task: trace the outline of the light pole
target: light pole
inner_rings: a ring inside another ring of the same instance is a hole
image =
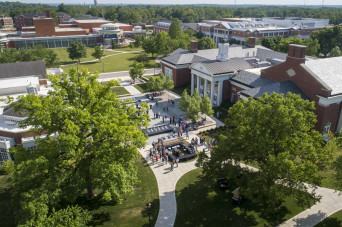
[[[148,208],[149,214],[149,227],[151,227],[150,215],[151,211],[151,203],[149,203],[145,206]]]

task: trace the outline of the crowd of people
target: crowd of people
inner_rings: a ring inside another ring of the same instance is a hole
[[[175,164],[178,168],[179,159],[173,160],[169,162],[168,151],[164,145],[163,140],[159,138],[157,143],[152,142],[152,149],[151,147],[149,155],[153,165],[156,163],[161,163],[159,164],[165,165],[170,164],[171,168],[170,167],[170,171],[174,171],[173,170]]]

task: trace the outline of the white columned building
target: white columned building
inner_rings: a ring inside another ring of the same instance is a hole
[[[233,77],[238,71],[251,68],[251,65],[242,58],[236,58],[230,59],[229,54],[229,43],[219,43],[219,51],[215,61],[211,61],[194,63],[190,66],[191,72],[191,93],[192,95],[195,89],[195,84],[200,96],[203,97],[207,93],[209,97],[213,106],[219,106],[226,97],[223,97],[224,89],[223,82]]]

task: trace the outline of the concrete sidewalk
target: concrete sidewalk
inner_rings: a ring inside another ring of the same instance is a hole
[[[198,168],[195,166],[196,160],[191,162],[183,163],[179,163],[179,167],[174,167],[174,171],[170,171],[170,165],[161,164],[161,162],[153,164],[149,157],[149,151],[152,146],[150,143],[144,149],[138,150],[146,160],[150,166],[157,180],[159,192],[160,206],[158,217],[155,226],[159,227],[172,226],[174,225],[175,220],[177,212],[177,207],[175,191],[178,180],[185,174],[192,170]],[[213,120],[217,124],[199,130],[190,132],[188,141],[197,136],[195,135],[201,131],[202,131],[221,126],[223,123]],[[198,149],[203,150],[204,146],[199,146]],[[158,137],[155,137],[155,142]]]

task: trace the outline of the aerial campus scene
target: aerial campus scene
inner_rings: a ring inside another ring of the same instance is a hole
[[[198,0],[163,2],[153,0],[141,1],[78,0],[74,1],[50,0],[45,2],[34,0],[0,1],[0,226],[113,226],[117,227],[148,226],[242,226],[280,226],[327,227],[342,226],[342,39],[342,2],[338,0],[313,0],[277,2],[268,0],[218,0],[214,2],[202,2]]]

